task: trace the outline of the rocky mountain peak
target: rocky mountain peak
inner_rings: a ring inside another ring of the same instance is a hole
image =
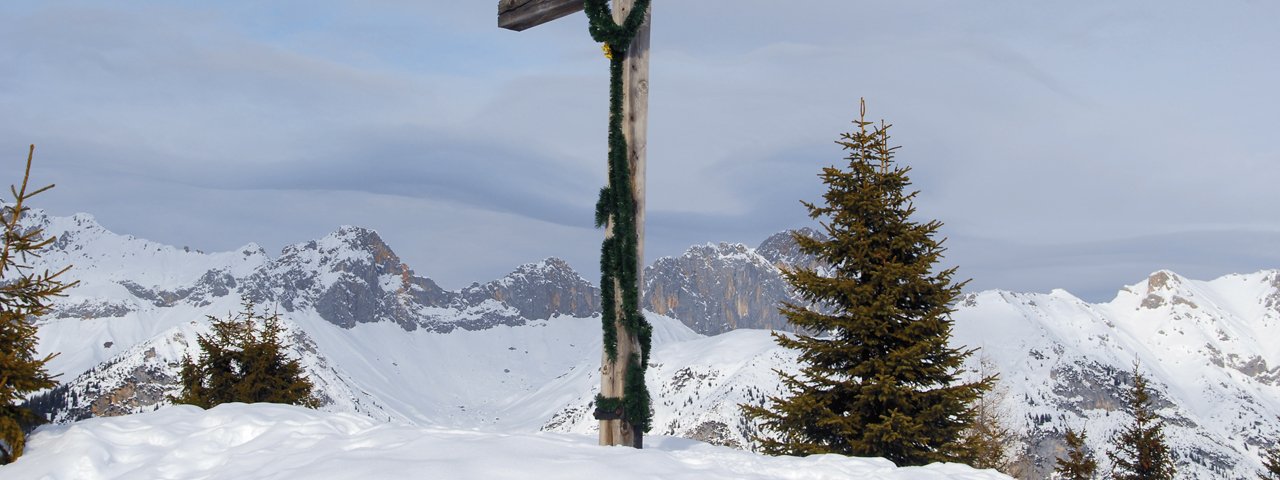
[[[25,212],[20,220],[20,225],[28,228],[36,226],[45,227],[49,225],[51,217],[45,210],[38,208],[31,208]],[[13,203],[6,199],[0,199],[0,207],[12,207]],[[86,214],[77,214],[72,218],[77,218],[82,216],[87,217],[88,221],[93,222],[93,216]]]
[[[545,319],[560,315],[580,317],[589,317],[599,312],[599,290],[562,259],[552,257],[539,262],[521,265],[503,278],[483,284],[473,284],[461,292],[462,300],[472,305],[491,300],[504,303],[516,309],[522,317],[530,319]]]
[[[319,239],[288,245],[273,260],[260,245],[251,243],[235,250],[208,254],[188,247],[177,248],[110,232],[85,214],[59,218],[34,209],[23,223],[47,228],[48,233],[59,237],[51,253],[41,259],[51,265],[75,264],[83,287],[57,306],[58,318],[87,318],[120,317],[142,308],[167,308],[182,305],[204,308],[224,298],[246,299],[261,305],[275,305],[287,312],[313,310],[328,322],[348,329],[362,323],[393,322],[408,330],[423,328],[438,331],[485,329],[497,325],[519,325],[529,320],[564,315],[588,317],[598,313],[598,291],[566,262],[555,257],[520,267],[504,278],[460,292],[443,290],[432,279],[417,276],[373,229],[346,225]],[[88,286],[124,292],[132,301],[83,294]]]
[[[77,225],[91,227],[100,227],[95,216],[87,213],[80,212],[72,215],[71,220]]]
[[[1269,293],[1264,297],[1263,304],[1269,309],[1271,309],[1280,315],[1280,270],[1273,270],[1267,274],[1267,280],[1269,283]]]
[[[1194,294],[1188,287],[1184,278],[1171,271],[1161,270],[1151,274],[1146,281],[1145,295],[1142,300],[1140,307],[1148,309],[1156,309],[1168,304],[1185,305],[1195,308],[1196,304],[1192,300]]]
[[[1147,283],[1147,290],[1148,294],[1163,290],[1172,290],[1177,288],[1182,282],[1182,277],[1172,271],[1166,270],[1159,270],[1148,276]]]
[[[320,239],[286,246],[279,257],[251,275],[246,282],[245,295],[253,300],[278,302],[289,311],[311,307],[323,318],[337,325],[349,328],[360,323],[392,321],[409,330],[434,323],[419,312],[423,307],[441,307],[451,303],[454,296],[429,279],[416,276],[374,230],[353,226],[344,226]]]
[[[534,279],[568,278],[574,281],[587,282],[584,278],[564,260],[554,257],[550,257],[540,262],[529,263],[519,266],[498,282],[512,283]]]
[[[778,300],[790,298],[788,288],[777,267],[755,250],[739,243],[718,243],[690,247],[682,256],[660,258],[644,271],[645,283],[643,305],[653,312],[679,319],[696,332],[713,335],[740,328],[787,329],[788,325],[778,312]]]
[[[98,223],[93,215],[78,212],[70,217],[58,217],[49,215],[45,210],[32,208],[22,217],[21,222],[25,228],[43,228],[45,238],[52,236],[57,237],[53,249],[64,249],[72,239],[108,232]]]
[[[691,246],[682,254],[682,258],[700,258],[706,261],[731,261],[735,260],[748,261],[755,261],[759,260],[753,249],[744,244],[740,243],[718,242],[720,243],[708,243],[700,245]]]
[[[62,237],[74,237],[85,239],[92,237],[109,236],[118,236],[98,222],[95,216],[87,213],[77,213],[69,217],[62,217],[51,215],[41,209],[32,209],[23,217],[23,223],[44,228],[46,236],[57,236],[59,243],[63,242]],[[130,235],[124,235],[124,239],[136,239]]]
[[[254,242],[251,242],[236,250],[245,259],[257,257],[266,259],[268,255],[264,247]]]
[[[277,262],[315,267],[328,267],[333,270],[341,270],[349,268],[354,264],[369,264],[377,267],[381,274],[398,273],[405,268],[399,258],[374,230],[352,226],[344,226],[320,239],[286,246]]]
[[[793,232],[810,238],[827,239],[826,235],[812,228],[806,227],[796,230],[789,230],[777,233],[764,240],[756,249],[757,253],[778,268],[791,267],[810,269],[818,269],[821,264],[814,257],[800,252],[799,247],[793,237]]]

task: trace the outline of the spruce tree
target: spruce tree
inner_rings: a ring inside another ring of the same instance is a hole
[[[1280,439],[1275,439],[1272,447],[1264,451],[1264,456],[1263,460],[1264,466],[1264,471],[1258,475],[1261,480],[1280,480]]]
[[[1061,480],[1091,480],[1097,477],[1097,462],[1093,455],[1086,446],[1087,432],[1083,430],[1078,434],[1069,427],[1066,432],[1067,458],[1057,458],[1054,471],[1058,474]]]
[[[253,403],[261,402],[290,404],[314,407],[319,403],[312,395],[313,384],[304,375],[298,360],[289,358],[284,352],[285,346],[280,336],[283,330],[277,313],[259,318],[251,302],[246,302],[242,313],[225,320],[210,316],[211,335],[198,334],[196,341],[202,351],[197,361],[189,357],[184,359],[181,371],[182,393],[170,399],[176,403],[189,404],[207,408],[230,402]]]
[[[800,351],[801,373],[794,375],[778,372],[789,394],[788,398],[771,397],[767,406],[743,405],[745,416],[756,421],[762,433],[755,438],[764,453],[798,455],[829,453],[884,457],[902,466],[963,459],[961,433],[973,422],[972,402],[991,386],[991,377],[968,383],[958,378],[963,361],[973,350],[950,348],[952,306],[964,283],[953,283],[955,268],[933,271],[945,248],[934,237],[941,225],[938,221],[913,222],[915,192],[909,191],[908,167],[897,165],[889,139],[889,124],[866,122],[864,103],[856,128],[836,142],[848,152],[846,168],[826,167],[819,176],[827,188],[821,205],[802,201],[812,219],[819,219],[826,239],[793,235],[801,251],[828,266],[822,270],[798,268],[784,270],[784,276],[800,297],[814,307],[784,302],[780,312],[803,333],[795,336],[774,333],[779,345]]]
[[[1146,378],[1135,364],[1133,385],[1126,397],[1126,406],[1129,414],[1133,416],[1133,422],[1118,431],[1112,441],[1114,450],[1108,452],[1108,456],[1112,462],[1113,476],[1116,480],[1170,480],[1174,478],[1175,468],[1171,454],[1166,444],[1163,429],[1164,423],[1154,410]]]
[[[1013,427],[1011,418],[1003,404],[1008,395],[1008,389],[999,382],[995,364],[988,356],[982,355],[979,361],[978,379],[994,379],[993,386],[972,403],[973,421],[962,433],[962,443],[964,452],[960,460],[978,469],[993,469],[1014,477],[1022,476],[1028,465],[1025,440],[1018,430]]]
[[[42,420],[21,405],[27,394],[56,386],[55,377],[47,372],[45,365],[54,355],[36,358],[37,328],[32,322],[49,311],[51,300],[76,284],[62,282],[62,276],[70,267],[66,267],[56,272],[36,272],[26,263],[56,239],[52,237],[44,238],[42,228],[19,225],[22,216],[28,211],[27,200],[36,195],[53,187],[53,185],[27,191],[34,149],[31,145],[21,186],[10,187],[14,201],[0,208],[0,219],[3,223],[3,248],[0,252],[0,465],[10,463],[22,455],[25,445],[25,428]]]

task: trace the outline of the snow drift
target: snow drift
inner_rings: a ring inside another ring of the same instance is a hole
[[[0,467],[1,478],[62,480],[169,479],[197,480],[290,479],[386,479],[433,478],[490,480],[507,478],[716,480],[785,479],[920,479],[1000,480],[1009,478],[991,471],[979,471],[963,465],[947,464],[900,468],[885,460],[824,455],[805,457],[769,457],[674,437],[650,437],[647,450],[596,446],[594,436],[545,433],[508,434],[381,423],[360,415],[314,411],[296,407],[265,404],[226,404],[207,411],[191,406],[170,406],[151,413],[87,420],[68,425],[42,427],[31,437],[27,454],[12,465]]]

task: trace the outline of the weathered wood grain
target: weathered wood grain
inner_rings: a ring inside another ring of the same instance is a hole
[[[647,16],[627,52],[627,56],[624,62],[623,85],[625,96],[623,100],[623,132],[630,148],[628,157],[631,164],[633,193],[636,208],[637,250],[637,292],[643,287],[644,245],[646,154],[649,75],[651,5]],[[617,359],[613,363],[606,357],[602,363],[601,374],[601,393],[607,397],[623,397],[630,355],[640,353],[639,339],[631,335],[619,321],[614,326],[617,336]],[[633,431],[627,422],[615,420],[601,420],[599,441],[600,445],[625,445],[640,448],[643,442],[643,432]],[[635,0],[613,0],[615,22],[621,23],[631,11]],[[622,318],[622,300],[617,297],[615,304],[618,308],[616,318]],[[615,292],[621,292],[622,288],[615,288]]]
[[[502,28],[517,31],[522,31],[566,16],[584,9],[584,0],[500,0],[498,12],[498,26]]]

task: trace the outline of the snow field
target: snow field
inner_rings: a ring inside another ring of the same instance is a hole
[[[997,480],[1010,478],[991,471],[979,471],[963,465],[938,464],[921,467],[898,468],[886,460],[823,455],[807,457],[769,457],[674,437],[648,437],[645,450],[598,446],[593,435],[534,433],[513,434],[423,427],[380,422],[355,414],[321,412],[297,407],[267,404],[226,404],[207,411],[191,406],[170,406],[154,412],[120,417],[91,419],[69,425],[40,427],[30,438],[27,454],[11,465],[0,467],[0,478],[55,480],[204,480],[287,479],[352,480],[409,478],[475,480],[527,478],[544,479],[661,479],[681,480],[824,479],[919,480],[934,479]]]

